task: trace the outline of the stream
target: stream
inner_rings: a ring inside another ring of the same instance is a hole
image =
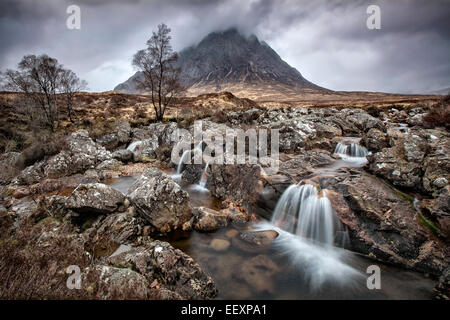
[[[229,226],[210,233],[175,231],[164,239],[193,258],[207,274],[213,278],[219,291],[217,299],[432,299],[435,282],[419,273],[380,263],[358,254],[322,241],[310,233],[305,237],[301,228],[294,232],[281,226],[280,220],[274,218],[270,221],[261,218],[257,223],[251,223],[245,226]],[[189,193],[192,207],[204,206],[215,210],[219,210],[219,202],[204,188],[204,184],[190,185],[181,182],[180,172],[166,171]],[[275,230],[280,234],[269,246],[253,250],[243,249],[236,234],[246,230]],[[358,150],[352,145],[347,151],[341,148],[341,159],[326,167],[320,168],[320,173],[332,173],[342,167],[359,167],[365,163],[365,157],[352,157],[352,152],[362,156],[365,151]],[[323,220],[310,218],[309,214],[318,206],[327,214],[330,209],[325,209],[327,198],[314,192],[315,201],[311,201],[303,216],[295,217],[294,221],[316,221],[311,223],[321,224]],[[368,290],[366,282],[369,275],[366,271],[369,265],[378,265],[381,270],[381,289]],[[138,175],[122,177],[111,181],[110,185],[125,194]],[[302,203],[294,203],[284,203],[285,208],[294,204],[300,207]],[[329,227],[317,233],[323,238],[323,232],[328,233]],[[276,207],[283,206],[283,195]],[[278,218],[283,217],[283,222],[289,221],[282,213]],[[358,143],[352,140],[348,143]],[[314,226],[317,231],[320,226]]]

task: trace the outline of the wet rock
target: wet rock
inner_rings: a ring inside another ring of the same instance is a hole
[[[235,276],[238,279],[243,280],[251,286],[253,290],[259,293],[274,293],[274,275],[279,271],[279,267],[268,257],[264,255],[259,255],[254,257],[243,262]]]
[[[148,282],[152,283],[156,281],[159,285],[174,292],[184,299],[210,299],[216,296],[217,290],[213,281],[209,276],[205,274],[197,263],[190,257],[181,251],[172,247],[169,243],[160,241],[154,241],[145,248],[139,247],[129,251],[110,258],[110,263],[122,267],[132,268],[147,278]]]
[[[228,240],[222,239],[213,239],[210,244],[209,247],[215,251],[216,251],[220,252],[228,250],[229,246],[230,248],[230,243]]]
[[[226,199],[228,198],[235,202],[242,204],[245,206],[252,206],[256,201],[258,196],[262,189],[258,182],[261,174],[261,167],[257,165],[246,164],[242,165],[214,165],[209,165],[208,176],[206,186],[211,192],[212,195],[219,199]]]
[[[439,276],[448,263],[445,251],[442,246],[430,240],[434,237],[430,231],[421,225],[417,214],[411,202],[400,192],[390,187],[379,179],[362,172],[347,177],[341,182],[335,185],[329,185],[328,188],[335,188],[336,193],[329,192],[328,196],[341,222],[347,226],[351,240],[352,250],[369,255],[380,261],[390,263]]]
[[[99,183],[93,183],[91,184],[81,184],[71,194],[66,203],[66,207],[79,213],[90,213],[109,214],[118,210],[122,207],[126,197],[119,191],[109,186]]]
[[[192,225],[195,230],[205,232],[211,232],[216,230],[222,227],[226,227],[228,224],[228,215],[205,207],[200,207],[195,211],[197,211],[194,217]]]
[[[112,133],[101,136],[100,138],[96,139],[96,143],[97,143],[106,148],[106,150],[113,150],[119,146],[119,139],[117,135],[118,134]]]
[[[204,166],[201,164],[186,164],[182,173],[182,180],[190,184],[195,184],[200,182],[202,175]]]
[[[138,213],[160,232],[167,232],[182,226],[186,222],[190,220],[193,214],[193,210],[190,204],[189,196],[187,192],[181,189],[179,185],[168,176],[160,170],[155,168],[149,167],[130,188],[128,193],[131,203],[135,206]]]
[[[277,231],[271,230],[265,230],[263,231],[246,231],[242,232],[236,237],[232,239],[233,246],[243,251],[251,253],[257,253],[265,251],[270,247],[273,241],[278,235]]]
[[[38,183],[30,186],[30,192],[34,195],[49,193],[57,191],[64,195],[67,191],[71,193],[79,184],[95,183],[99,182],[99,178],[98,173],[92,170],[88,170],[85,174],[76,174],[71,176],[58,178],[54,179],[45,178]]]

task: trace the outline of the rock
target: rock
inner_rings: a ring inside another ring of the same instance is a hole
[[[111,159],[101,162],[96,168],[96,170],[118,170],[119,168],[122,164],[121,162],[115,159]]]
[[[363,136],[362,141],[363,146],[364,146],[369,150],[373,152],[377,152],[380,151],[385,148],[389,147],[389,142],[387,138],[385,132],[384,134],[381,130],[374,128],[372,128]]]
[[[209,232],[214,231],[222,227],[226,227],[228,224],[228,215],[208,208],[204,207],[197,208],[197,212],[194,216],[193,223],[192,225],[194,230],[205,232]]]
[[[11,182],[11,181],[19,172],[19,170],[15,168],[21,158],[21,154],[17,152],[10,152],[6,153],[0,154],[0,166],[2,169],[0,173],[0,185],[5,185]]]
[[[120,209],[125,200],[125,196],[119,191],[109,186],[99,183],[93,183],[89,184],[81,184],[71,194],[66,203],[66,207],[79,213],[87,213],[110,214]]]
[[[450,239],[450,186],[447,185],[445,188],[441,189],[439,196],[434,200],[434,204],[431,211],[431,215],[436,219],[439,225],[440,229],[445,236]]]
[[[109,300],[116,299],[127,299],[132,300],[136,299],[141,300],[150,298],[151,294],[148,281],[144,276],[132,270],[125,268],[117,268],[109,266],[99,265],[95,265],[85,269],[82,275],[82,289],[88,292],[93,297],[97,299]]]
[[[345,177],[338,184],[326,186],[338,192],[330,192],[326,194],[330,200],[341,222],[348,228],[352,250],[371,256],[377,260],[398,265],[434,275],[440,275],[448,263],[445,252],[442,247],[429,240],[434,237],[429,230],[422,226],[414,207],[404,194],[392,188],[377,178],[362,172]]]
[[[57,178],[83,172],[90,169],[94,169],[96,165],[106,160],[111,160],[111,153],[102,146],[92,141],[86,130],[80,130],[71,134],[67,139],[68,150],[64,150],[52,157],[45,163],[44,170],[44,176],[50,178]]]
[[[120,244],[126,244],[133,243],[137,238],[139,236],[143,234],[144,225],[140,218],[136,216],[132,207],[131,207],[125,212],[111,214],[101,219],[91,226],[92,227],[84,232],[91,246],[95,246],[100,238],[106,238],[110,241]]]
[[[436,293],[436,298],[442,300],[450,300],[450,268],[447,268],[442,274],[439,279],[439,281],[434,290]]]
[[[228,198],[235,202],[243,204],[245,206],[252,206],[256,201],[263,187],[258,184],[261,173],[261,167],[258,165],[245,164],[241,165],[214,165],[209,165],[206,187],[210,190],[212,195],[219,199],[226,199]]]
[[[149,244],[146,248],[138,247],[132,250],[110,258],[110,263],[122,267],[131,268],[146,277],[149,283],[157,282],[162,287],[174,292],[184,299],[209,299],[214,298],[217,294],[217,290],[212,279],[202,271],[199,265],[190,257],[181,251],[172,247],[169,243],[156,240]]]
[[[279,267],[268,257],[264,255],[258,255],[243,262],[240,267],[238,272],[236,272],[235,277],[248,283],[256,292],[261,293],[273,293],[274,289],[274,275],[279,271]]]
[[[128,195],[133,206],[135,206],[138,213],[160,232],[167,232],[182,226],[183,224],[191,219],[193,212],[188,193],[182,189],[179,185],[168,176],[160,170],[155,168],[149,167],[133,184],[128,191]]]
[[[192,164],[185,164],[183,169],[182,176],[182,180],[190,184],[195,184],[200,182],[202,175],[204,166],[200,164],[196,164],[190,163]]]
[[[146,158],[156,159],[156,151],[159,146],[158,141],[158,139],[155,135],[154,137],[147,139],[143,140],[135,149],[133,153],[134,155],[134,161],[137,162],[141,161]]]
[[[100,138],[96,139],[96,143],[97,143],[106,148],[106,150],[112,150],[118,147],[119,143],[119,139],[117,135],[118,134],[112,133],[101,136]]]
[[[133,160],[133,152],[127,149],[120,149],[122,150],[118,150],[112,153],[112,157],[115,159],[125,163],[129,162]]]
[[[271,245],[274,239],[279,235],[277,231],[271,230],[265,230],[263,231],[246,231],[242,232],[236,237],[232,239],[233,246],[237,248],[246,252],[255,253],[266,251]]]
[[[228,250],[229,246],[230,248],[230,243],[228,240],[220,239],[213,239],[210,244],[209,247],[215,251],[216,251],[220,252]]]
[[[37,183],[39,183],[44,177],[44,161],[40,161],[28,167],[21,171],[17,178],[19,183],[19,184],[26,185],[31,185]]]

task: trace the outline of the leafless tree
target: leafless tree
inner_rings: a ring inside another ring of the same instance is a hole
[[[79,78],[72,70],[64,69],[61,74],[61,80],[60,78],[61,86],[61,91],[64,95],[68,116],[70,121],[73,122],[74,110],[73,111],[75,93],[83,90],[87,89],[87,82]]]
[[[73,98],[75,92],[85,86],[85,82],[81,81],[73,72],[64,68],[56,59],[44,54],[39,56],[31,55],[24,56],[18,65],[18,70],[8,70],[2,74],[3,81],[7,89],[23,93],[32,101],[34,107],[38,108],[42,112],[46,124],[53,133],[55,128],[55,123],[58,119],[58,94],[63,93],[68,93],[69,99],[66,94],[67,109],[70,110],[69,117],[71,117]]]
[[[139,51],[133,56],[133,64],[142,74],[141,78],[137,80],[138,84],[137,88],[151,93],[151,99],[156,115],[156,120],[162,121],[167,107],[173,102],[173,98],[181,94],[184,90],[179,80],[180,69],[174,65],[178,58],[178,54],[174,52],[170,43],[171,38],[170,33],[170,29],[164,24],[159,24],[157,32],[153,32],[152,36],[147,42],[147,48]]]

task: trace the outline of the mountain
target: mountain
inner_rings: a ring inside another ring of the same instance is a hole
[[[193,95],[223,91],[229,91],[238,96],[244,96],[250,98],[263,98],[271,95],[298,94],[302,92],[326,90],[310,82],[303,77],[300,72],[282,60],[278,54],[265,42],[260,40],[254,35],[246,37],[233,28],[225,31],[211,33],[195,46],[189,47],[180,52],[178,64],[181,68],[181,81],[188,89],[188,94]],[[125,82],[116,86],[115,91],[130,93],[136,93],[135,79],[140,76],[139,71]]]

